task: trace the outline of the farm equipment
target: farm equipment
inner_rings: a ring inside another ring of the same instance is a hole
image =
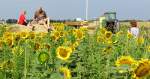
[[[109,31],[112,31],[110,32],[115,33],[118,29],[119,28],[118,24],[118,20],[116,18],[116,12],[105,12],[107,13],[103,13],[105,14],[99,18],[100,28],[104,27],[105,28]]]
[[[64,23],[68,26],[72,26],[76,28],[82,27],[83,26],[87,26],[88,24],[88,22],[82,21],[69,21]]]

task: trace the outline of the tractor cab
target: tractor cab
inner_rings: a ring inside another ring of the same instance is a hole
[[[118,29],[119,25],[118,27],[118,20],[116,18],[116,12],[105,12],[107,13],[103,13],[105,14],[99,18],[100,26],[100,28],[104,27],[105,28],[109,31],[112,31],[110,32],[115,33]]]

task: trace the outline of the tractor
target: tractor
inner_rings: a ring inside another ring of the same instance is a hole
[[[103,28],[101,27],[108,29],[106,30],[113,32],[111,33],[116,33],[119,28],[118,21],[116,18],[116,12],[105,12],[107,13],[103,13],[105,14],[99,18],[100,28]]]

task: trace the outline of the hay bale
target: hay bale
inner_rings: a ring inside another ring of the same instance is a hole
[[[16,25],[12,25],[6,28],[8,29],[5,31],[10,32],[31,32],[31,31],[39,33],[42,32],[48,32],[48,28],[44,27],[44,25],[35,24],[31,26],[27,26],[15,24]]]
[[[14,24],[16,25],[12,25],[8,27],[6,31],[11,32],[28,32],[32,31],[29,27],[22,25]]]
[[[43,25],[36,24],[32,25],[33,27],[32,31],[33,30],[35,32],[48,32],[48,28],[47,28]]]

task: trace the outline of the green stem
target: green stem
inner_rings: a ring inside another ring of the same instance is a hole
[[[24,62],[25,60],[24,67],[24,79],[26,79],[27,70],[26,67],[26,46],[25,48],[25,57]]]
[[[109,60],[110,56],[108,54],[107,59],[106,64],[107,62],[106,67],[107,71],[106,75],[106,79],[110,79],[109,76],[110,71],[109,73],[110,70],[109,69],[110,63],[110,58]]]

